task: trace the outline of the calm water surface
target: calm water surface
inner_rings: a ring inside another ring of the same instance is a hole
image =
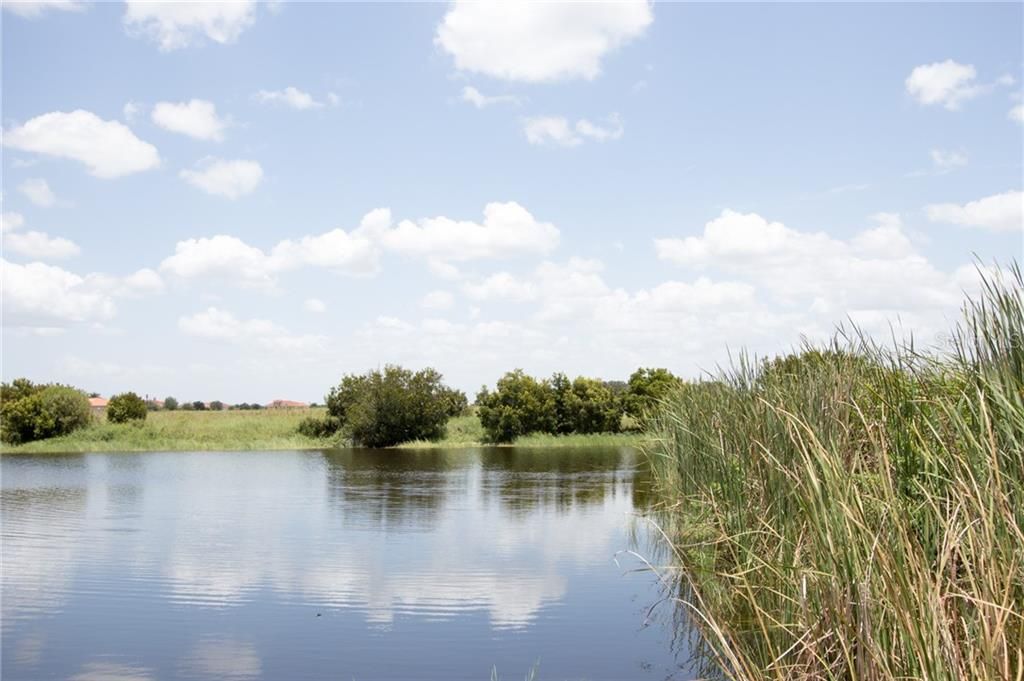
[[[503,679],[520,679],[539,661],[538,679],[685,679],[686,651],[673,638],[673,626],[645,617],[661,594],[655,576],[618,551],[645,546],[646,527],[634,517],[646,505],[646,480],[632,451],[616,449],[545,450],[516,448],[475,450],[100,454],[0,458],[2,523],[2,678],[137,681],[164,679],[488,679],[495,666]]]

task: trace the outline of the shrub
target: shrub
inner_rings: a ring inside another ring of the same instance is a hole
[[[374,370],[362,375],[348,375],[325,397],[329,416],[335,419],[343,434],[355,444],[372,447],[385,447],[413,440],[437,440],[444,436],[446,424],[452,404],[452,390],[443,385],[441,373],[429,368],[414,373],[397,365],[388,365],[382,370]]]
[[[555,412],[555,391],[547,381],[541,382],[517,369],[504,375],[497,383],[494,393],[483,387],[477,397],[479,415],[487,440],[491,442],[511,442],[517,437],[534,432],[556,432],[558,416]]]
[[[171,411],[177,410],[179,406],[178,402],[173,396],[168,396],[164,401],[164,409]]]
[[[107,407],[107,419],[112,423],[124,423],[133,420],[145,420],[147,412],[146,404],[135,392],[127,392],[113,396],[109,401]]]
[[[89,424],[91,420],[91,410],[85,393],[69,386],[57,385],[36,385],[26,379],[16,379],[11,385],[4,384],[0,390],[0,436],[7,443],[18,444],[67,434]]]
[[[317,439],[325,439],[334,435],[339,431],[341,424],[338,420],[329,415],[322,418],[310,416],[303,419],[299,424],[297,428],[298,433],[306,437]]]
[[[656,405],[667,397],[672,390],[680,385],[682,381],[665,368],[638,368],[629,378],[625,392],[622,397],[622,406],[624,411],[634,418],[641,419],[653,409]]]

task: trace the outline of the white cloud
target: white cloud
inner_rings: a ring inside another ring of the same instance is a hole
[[[19,213],[9,211],[0,214],[0,233],[5,233],[19,229],[24,223],[24,217]]]
[[[465,86],[462,91],[461,96],[462,100],[472,104],[479,109],[496,104],[509,103],[518,105],[522,102],[519,97],[512,95],[504,95],[488,96],[483,94],[475,88],[470,86]]]
[[[84,0],[5,0],[2,4],[3,9],[24,18],[34,19],[42,16],[50,10],[79,12],[85,10],[87,6]]]
[[[33,231],[5,234],[3,240],[4,245],[7,250],[24,256],[40,260],[61,260],[70,258],[78,255],[80,251],[79,247],[70,240],[60,237],[52,237],[45,233]]]
[[[455,0],[437,29],[435,44],[453,56],[457,69],[509,80],[537,82],[582,78],[592,80],[600,74],[602,57],[641,35],[653,20],[651,6],[644,0],[621,2],[540,3],[519,1],[474,2],[469,0]]]
[[[57,260],[66,259],[78,255],[80,251],[79,247],[70,240],[59,237],[52,237],[45,233],[34,231],[23,232],[19,231],[24,223],[23,217],[17,213],[3,213],[2,222],[3,243],[6,250],[40,260]]]
[[[778,306],[799,308],[816,299],[828,301],[828,305],[819,304],[820,309],[843,315],[851,310],[894,308],[909,310],[955,306],[960,296],[946,277],[912,249],[897,216],[890,214],[875,215],[878,226],[864,231],[847,242],[822,232],[807,232],[793,229],[779,222],[770,222],[756,213],[745,214],[725,209],[719,217],[707,223],[701,236],[655,240],[657,257],[680,265],[702,269],[717,268],[742,277],[773,297]]]
[[[406,219],[393,227],[389,209],[376,209],[364,215],[358,227],[350,231],[335,229],[322,234],[282,240],[268,252],[247,244],[237,237],[220,235],[177,242],[175,252],[160,264],[161,271],[183,278],[214,276],[236,280],[244,285],[273,288],[279,273],[306,267],[322,267],[353,275],[365,275],[378,271],[380,254],[386,251],[424,258],[435,275],[447,278],[459,278],[459,270],[447,262],[526,255],[544,255],[553,250],[559,242],[559,231],[554,225],[536,220],[525,208],[514,202],[486,204],[483,222],[458,221],[445,217],[428,218],[415,222]]]
[[[974,65],[964,65],[948,59],[943,62],[939,62],[915,67],[905,81],[906,91],[920,103],[924,105],[941,105],[948,110],[957,110],[964,102],[991,91],[998,85],[1008,85],[1014,81],[1009,75],[1001,77],[992,83],[984,84],[976,82],[977,74]]]
[[[523,281],[506,272],[499,272],[477,282],[468,282],[463,285],[463,292],[470,298],[477,301],[492,300],[506,300],[514,302],[524,302],[536,299],[538,292],[535,286],[531,282]]]
[[[1018,231],[1024,229],[1024,191],[1008,191],[1003,193],[982,198],[962,205],[953,203],[933,204],[927,206],[926,210],[929,220],[936,222],[942,222],[996,231]]]
[[[146,0],[127,0],[123,22],[130,35],[147,37],[157,43],[161,51],[170,51],[201,43],[204,37],[217,43],[228,44],[236,41],[241,33],[255,21],[256,3],[251,0],[226,0],[207,2],[181,2],[173,0],[162,2]]]
[[[72,112],[52,112],[35,117],[23,125],[4,131],[4,145],[16,149],[76,160],[86,164],[94,176],[102,178],[112,178],[156,168],[161,163],[156,147],[137,138],[128,127],[117,121],[105,121],[89,111],[77,110]]]
[[[315,298],[308,298],[303,303],[303,309],[308,312],[319,314],[325,312],[327,308],[325,304],[322,300]]]
[[[249,343],[268,350],[279,351],[293,351],[323,349],[327,339],[320,335],[295,335],[278,325],[268,320],[260,319],[240,320],[229,312],[215,307],[211,307],[206,310],[193,315],[180,317],[178,323],[179,329],[187,335],[213,340],[240,343]]]
[[[125,103],[122,109],[124,119],[130,123],[134,121],[141,109],[140,105],[130,100],[129,102]]]
[[[231,199],[236,199],[255,190],[263,178],[262,168],[258,162],[249,160],[224,160],[213,158],[207,158],[200,162],[198,170],[184,169],[178,173],[183,180],[209,194],[221,196]]]
[[[258,101],[264,103],[279,103],[298,110],[305,110],[323,107],[323,103],[316,100],[308,93],[291,86],[288,86],[282,90],[274,91],[261,90],[253,96]],[[336,102],[332,98],[332,104]]]
[[[616,113],[609,117],[606,126],[598,125],[586,119],[580,119],[573,126],[565,117],[554,117],[546,116],[526,118],[523,122],[524,133],[530,144],[537,145],[553,144],[568,147],[578,146],[588,139],[599,142],[620,139],[624,131],[621,121]]]
[[[56,197],[50,188],[46,180],[39,178],[29,178],[22,182],[18,187],[18,191],[24,195],[34,204],[41,207],[48,207],[56,203]]]
[[[214,103],[205,100],[193,99],[187,102],[176,103],[168,102],[160,102],[155,105],[150,116],[155,124],[169,131],[186,135],[200,140],[219,141],[224,140],[224,132],[227,122],[218,116]]]
[[[559,241],[559,230],[550,223],[538,221],[524,208],[516,202],[495,203],[485,205],[483,222],[458,221],[445,217],[428,218],[415,222],[404,220],[393,228],[378,226],[370,231],[384,248],[400,253],[444,261],[461,261],[532,254],[546,254],[554,250]]]
[[[1019,104],[1010,109],[1007,115],[1008,119],[1016,122],[1024,124],[1024,104]]]
[[[116,310],[114,299],[121,297],[136,297],[157,292],[162,289],[162,283],[156,273],[149,270],[141,270],[124,278],[96,273],[81,276],[58,267],[37,262],[21,265],[2,260],[1,276],[5,326],[56,327],[70,323],[108,320],[114,316]]]
[[[421,302],[421,307],[430,310],[441,310],[451,308],[454,304],[454,297],[450,292],[442,290],[435,290],[427,293],[423,298]]]
[[[956,168],[966,166],[968,162],[968,158],[966,153],[962,151],[945,151],[938,149],[934,149],[930,151],[931,159],[935,168],[941,171],[946,172]]]

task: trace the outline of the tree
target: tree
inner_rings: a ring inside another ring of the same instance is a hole
[[[224,403],[218,400],[215,400],[210,403],[210,409],[214,411],[220,411],[224,409]]]
[[[374,370],[361,375],[348,374],[325,397],[328,415],[323,425],[304,424],[303,432],[320,437],[326,436],[333,425],[355,444],[371,447],[385,447],[413,440],[437,440],[444,436],[446,423],[453,405],[453,391],[443,384],[441,373],[429,368],[416,372],[394,365],[388,365],[382,370]]]
[[[72,387],[58,384],[35,384],[24,378],[0,386],[0,436],[6,443],[17,444],[68,434],[91,423],[91,410],[85,393]]]
[[[124,423],[134,420],[145,420],[147,412],[146,402],[134,392],[126,392],[111,397],[107,406],[107,419],[112,423]]]
[[[177,400],[171,396],[167,396],[164,401],[164,408],[169,411],[177,410],[179,405]]]
[[[682,381],[665,368],[639,368],[630,376],[627,388],[622,400],[624,411],[634,418],[642,418],[674,389],[681,385]]]
[[[621,409],[614,395],[600,380],[583,377],[577,377],[572,383],[565,397],[566,403],[563,410],[567,414],[571,432],[582,433],[619,432],[621,420]]]
[[[511,442],[517,437],[534,432],[554,432],[556,424],[554,391],[546,381],[541,382],[518,369],[507,373],[497,381],[495,392],[489,392],[485,385],[477,396],[480,420],[489,442]]]
[[[203,411],[207,409],[206,404],[201,401],[196,401],[192,402],[192,406],[193,410],[199,411]]]

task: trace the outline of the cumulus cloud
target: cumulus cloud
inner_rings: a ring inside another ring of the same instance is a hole
[[[52,112],[32,118],[24,124],[4,131],[3,142],[6,147],[79,161],[87,166],[92,175],[102,178],[113,178],[155,168],[161,163],[156,147],[136,137],[128,127],[117,121],[104,121],[95,114],[84,109],[70,112]]]
[[[454,297],[450,292],[442,290],[435,290],[427,293],[423,298],[421,302],[421,307],[430,310],[442,310],[451,308],[454,304]]]
[[[272,321],[261,319],[240,320],[229,312],[215,307],[210,307],[204,311],[188,316],[179,317],[178,327],[184,334],[206,339],[237,343],[248,343],[268,350],[281,351],[311,350],[323,348],[327,339],[320,335],[294,335]]]
[[[954,203],[931,204],[926,207],[928,218],[934,222],[942,222],[995,231],[1019,231],[1024,229],[1024,191],[1008,191],[1003,193],[982,198],[962,205]]]
[[[308,312],[319,314],[325,312],[327,308],[325,304],[322,300],[315,298],[308,298],[303,303],[303,309]]]
[[[222,196],[233,200],[250,193],[259,185],[263,177],[263,170],[258,162],[250,160],[225,160],[214,158],[207,158],[200,162],[197,170],[186,169],[179,172],[179,176],[188,183],[211,195]]]
[[[536,220],[530,212],[516,202],[486,204],[483,222],[456,220],[446,217],[427,218],[416,222],[404,220],[394,227],[376,228],[370,232],[386,250],[443,261],[462,261],[533,254],[544,255],[551,252],[559,243],[559,231],[553,224]]]
[[[985,84],[977,82],[977,71],[973,65],[965,65],[949,59],[943,62],[939,62],[915,67],[905,81],[906,92],[923,105],[940,105],[949,110],[958,110],[964,102],[990,92],[998,85],[1008,85],[1014,81],[1010,76],[1002,76],[994,82]]]
[[[941,172],[947,172],[956,168],[966,166],[968,162],[968,158],[966,153],[962,151],[946,151],[938,149],[934,149],[930,151],[930,156],[934,167]]]
[[[48,234],[36,231],[21,232],[20,228],[24,225],[24,218],[18,213],[5,213],[2,217],[2,225],[3,243],[6,250],[14,253],[41,260],[62,260],[78,255],[80,251],[79,247],[70,240],[59,237],[52,237]]]
[[[18,232],[4,235],[3,243],[8,251],[39,260],[61,260],[70,258],[79,254],[80,249],[73,241],[60,237],[52,237],[45,233],[34,231],[29,231],[22,233]]]
[[[913,250],[897,216],[892,214],[876,214],[877,226],[867,229],[849,240],[838,239],[820,231],[812,232],[793,229],[780,222],[769,221],[757,214],[725,210],[719,217],[707,223],[699,236],[655,240],[658,258],[687,267],[702,269],[716,268],[742,277],[773,296],[780,306],[805,306],[816,299],[824,300],[818,306],[824,312],[842,315],[853,309],[934,308],[956,305],[960,293],[950,285],[950,279]]]
[[[467,86],[462,89],[461,99],[480,109],[497,104],[507,103],[519,105],[521,101],[519,97],[511,95],[503,95],[489,96],[485,95],[475,88],[470,86]]]
[[[155,124],[169,131],[186,135],[200,140],[219,141],[224,140],[224,130],[227,124],[225,120],[221,119],[218,115],[214,103],[205,100],[193,99],[187,102],[176,103],[168,102],[160,102],[155,105],[150,116]]]
[[[520,1],[475,2],[468,0],[455,0],[436,30],[435,44],[453,57],[457,69],[514,81],[543,82],[581,78],[591,80],[600,75],[602,59],[609,53],[643,34],[653,20],[651,7],[646,0],[620,2],[540,3]]]
[[[24,195],[34,204],[41,207],[48,207],[56,204],[56,197],[45,179],[37,178],[28,178],[18,185],[18,191]]]
[[[572,125],[565,117],[542,116],[523,119],[523,132],[531,145],[555,145],[569,147],[577,146],[588,140],[600,142],[620,139],[624,131],[621,121],[617,114],[612,114],[602,126],[582,118]]]
[[[38,18],[50,11],[66,11],[77,12],[84,11],[87,6],[84,0],[6,0],[1,4],[4,10],[24,18],[33,19]]]
[[[206,2],[180,2],[173,0],[162,2],[147,0],[126,0],[123,22],[129,35],[145,37],[157,43],[161,51],[171,51],[202,43],[206,39],[221,44],[233,43],[255,20],[256,2],[252,0],[230,0]]]
[[[447,262],[548,253],[558,245],[560,231],[552,224],[538,221],[524,208],[515,202],[486,204],[483,222],[457,221],[443,216],[415,221],[405,220],[393,226],[390,209],[376,209],[366,214],[354,230],[335,229],[322,234],[282,240],[269,251],[252,246],[233,236],[223,235],[178,241],[174,254],[161,263],[161,271],[182,278],[217,276],[251,286],[272,287],[280,273],[305,267],[322,267],[353,275],[365,275],[378,271],[381,252],[392,252],[426,259],[432,270],[447,277],[458,277],[458,270]]]
[[[297,110],[305,110],[324,107],[322,102],[315,100],[313,96],[308,93],[291,86],[289,86],[281,90],[275,91],[261,90],[254,95],[254,98],[261,103],[276,103],[284,105]]]
[[[101,321],[112,318],[116,311],[115,298],[137,297],[162,291],[162,282],[157,274],[149,270],[141,270],[124,278],[96,273],[81,276],[58,267],[38,262],[21,265],[2,260],[1,270],[5,326],[58,327],[71,323]]]
[[[1007,115],[1009,119],[1018,123],[1024,124],[1024,104],[1019,104],[1011,108]]]

